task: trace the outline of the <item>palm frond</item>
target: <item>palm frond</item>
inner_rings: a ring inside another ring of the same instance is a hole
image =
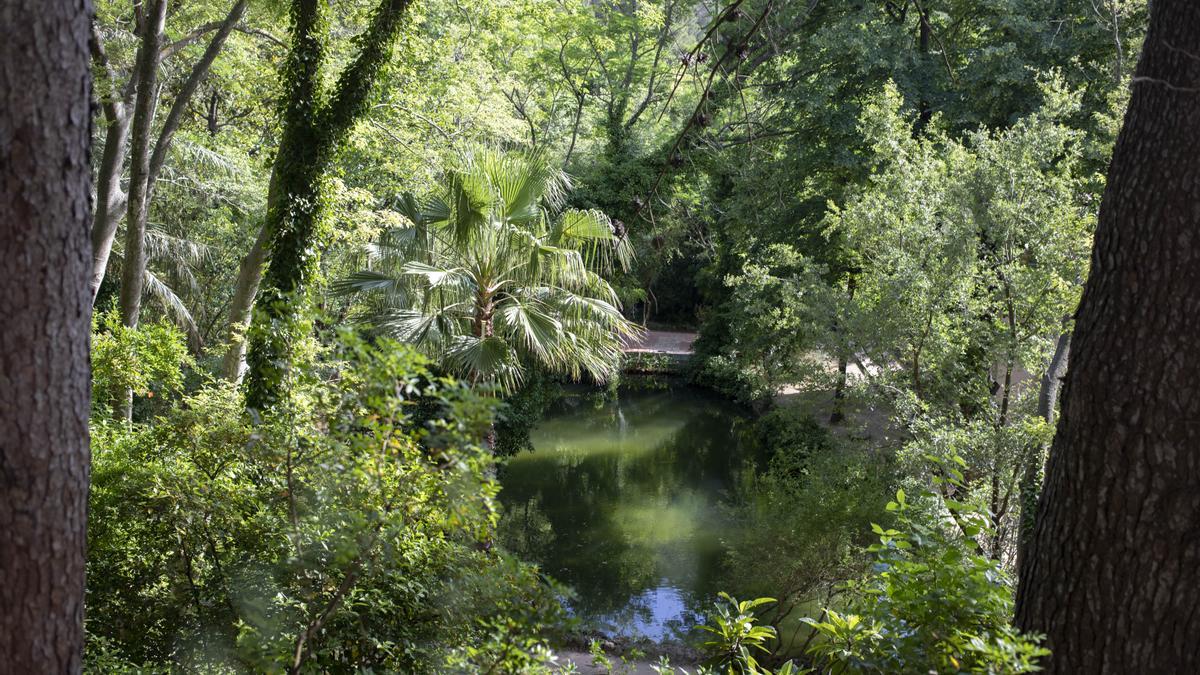
[[[516,354],[504,339],[494,336],[481,338],[471,335],[463,335],[454,339],[447,353],[447,359],[450,366],[461,375],[478,384],[497,387],[504,393],[512,393],[518,389],[523,379],[520,364]]]
[[[338,296],[342,296],[374,291],[394,291],[400,286],[400,282],[392,276],[370,270],[361,270],[331,283],[331,291]]]
[[[146,251],[149,258],[165,261],[176,261],[187,264],[198,264],[209,258],[211,253],[210,247],[205,244],[181,237],[171,235],[158,227],[147,227],[144,234]]]
[[[508,295],[496,306],[497,331],[512,336],[520,346],[537,356],[539,360],[549,363],[552,359],[562,334],[562,324],[549,313],[550,308],[543,305],[532,298],[526,299],[513,295]]]
[[[190,333],[198,333],[198,327],[193,317],[182,300],[170,287],[151,271],[147,269],[144,273],[144,287],[147,294],[161,305],[174,319],[179,325]]]
[[[356,314],[379,330],[413,344],[467,380],[511,392],[521,383],[523,364],[534,362],[551,371],[577,378],[587,374],[601,382],[616,375],[623,341],[638,329],[621,314],[617,292],[603,277],[618,265],[626,269],[632,258],[628,240],[618,234],[614,224],[600,211],[560,211],[570,182],[565,174],[540,154],[506,155],[490,150],[480,150],[463,156],[455,170],[447,173],[441,198],[421,200],[411,196],[399,197],[393,207],[412,224],[387,230],[368,250],[369,267],[334,284],[337,292],[362,294],[365,301]]]
[[[171,151],[175,156],[178,164],[199,168],[231,178],[246,176],[249,172],[242,163],[217,151],[183,137],[179,137],[171,144]]]

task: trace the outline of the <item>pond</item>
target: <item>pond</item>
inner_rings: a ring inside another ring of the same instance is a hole
[[[570,609],[587,627],[611,634],[665,640],[683,638],[702,617],[718,591],[730,587],[722,564],[723,541],[735,525],[725,507],[735,486],[751,477],[760,459],[753,446],[739,439],[749,415],[733,403],[698,389],[679,386],[656,390],[622,389],[614,400],[578,392],[562,399],[531,435],[534,450],[512,458],[502,473],[500,499],[505,508],[500,537],[505,546],[577,592]]]

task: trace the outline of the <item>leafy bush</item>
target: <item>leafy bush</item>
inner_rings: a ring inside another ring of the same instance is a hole
[[[747,601],[739,601],[726,593],[720,592],[720,601],[715,604],[714,611],[710,613],[710,624],[701,625],[697,627],[715,636],[702,644],[712,656],[702,665],[724,672],[752,675],[769,672],[761,669],[754,652],[768,652],[767,644],[777,638],[774,627],[757,625],[754,608],[775,602],[774,598],[759,598]]]
[[[820,619],[806,619],[824,638],[810,649],[822,673],[966,672],[981,673],[1023,673],[1037,671],[1037,659],[1049,652],[1037,645],[1038,637],[1019,633],[1011,625],[1012,589],[999,563],[981,554],[973,537],[986,530],[987,519],[984,513],[927,495],[917,503],[908,502],[902,489],[886,508],[896,516],[895,528],[872,527],[880,541],[870,548],[876,560],[872,573],[861,583],[852,584],[848,611],[841,613],[827,609]],[[943,506],[950,508],[966,537],[953,536]]]
[[[195,364],[187,350],[186,337],[178,328],[164,320],[152,323],[145,323],[136,328],[130,328],[123,325],[116,311],[110,311],[93,316],[92,349],[93,408],[99,413],[115,412],[129,390],[137,397],[150,398],[179,392],[184,384],[184,369]]]
[[[247,417],[238,391],[224,383],[211,384],[185,398],[151,425],[96,423],[93,436],[94,465],[89,540],[89,664],[96,671],[114,663],[138,664],[150,669],[254,672],[437,671],[454,663],[527,663],[541,659],[543,629],[559,622],[561,608],[552,591],[531,569],[489,551],[496,485],[485,478],[493,458],[479,443],[491,423],[493,403],[453,380],[433,376],[425,360],[406,347],[385,341],[371,348],[343,334],[327,379],[310,376],[290,407],[268,420]],[[504,640],[495,639],[497,625],[504,625]]]

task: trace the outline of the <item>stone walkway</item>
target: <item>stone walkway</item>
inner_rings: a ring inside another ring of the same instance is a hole
[[[698,335],[693,332],[675,332],[650,330],[644,333],[640,339],[634,339],[626,343],[624,351],[628,353],[655,353],[675,355],[689,355],[693,353],[693,345]]]

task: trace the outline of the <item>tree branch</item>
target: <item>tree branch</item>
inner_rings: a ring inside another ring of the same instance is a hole
[[[320,112],[319,117],[329,133],[330,139],[336,146],[349,131],[354,122],[362,115],[379,72],[389,60],[395,37],[399,31],[401,21],[411,0],[382,0],[374,14],[369,28],[358,38],[359,52],[355,59],[342,73],[338,80],[333,96]]]
[[[201,58],[196,62],[174,101],[158,137],[149,166],[147,195],[153,196],[154,187],[165,160],[167,152],[179,127],[188,104],[217,57],[234,27],[244,14],[247,6],[247,0],[237,0],[223,21],[218,25],[217,32],[213,37]]]

